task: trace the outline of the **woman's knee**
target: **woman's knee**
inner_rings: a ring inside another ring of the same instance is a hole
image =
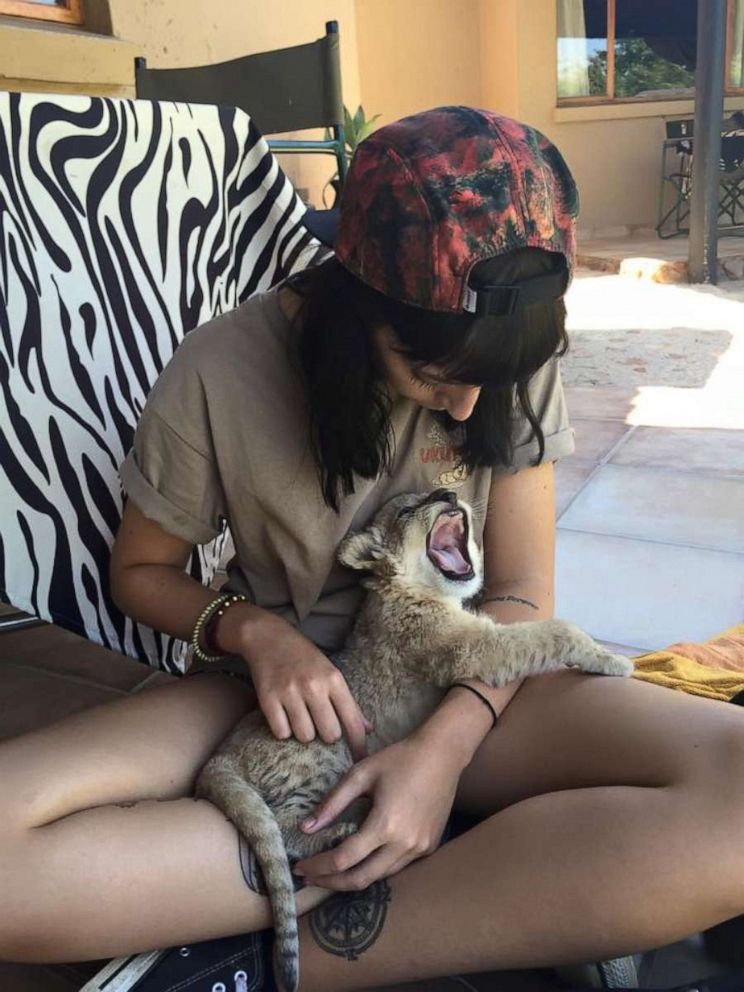
[[[32,830],[24,826],[4,820],[0,836],[0,891],[2,895],[2,910],[0,914],[0,962],[18,962],[24,960],[21,949],[32,938],[35,931],[34,922],[38,915],[42,903],[48,903],[49,898],[43,899],[38,898],[40,870],[43,878],[43,870],[34,856]]]
[[[458,800],[460,806],[482,815],[545,792],[597,786],[628,785],[651,787],[691,786],[716,793],[731,770],[739,765],[744,716],[737,708],[631,679],[598,677],[567,671],[528,680],[506,709],[496,729],[485,740],[461,779]]]
[[[679,828],[686,829],[688,836],[696,838],[683,854],[686,859],[706,858],[708,851],[715,856],[716,865],[722,869],[720,896],[724,908],[720,917],[739,915],[742,911],[744,895],[744,846],[740,843],[744,829],[744,713],[721,713],[720,721],[705,734],[693,731],[680,781],[672,789],[678,801],[678,814],[669,822],[669,843],[673,844]]]
[[[252,691],[232,678],[217,675],[213,678],[185,679],[169,685],[163,685],[79,712],[47,726],[0,743],[0,814],[3,824],[21,829],[41,826],[59,818],[90,807],[152,799],[173,799],[189,795],[200,767],[255,699]]]
[[[732,813],[740,815],[740,824],[744,827],[744,715],[732,706],[730,711],[719,708],[713,711],[709,724],[691,728],[685,749],[686,761],[682,764],[684,784],[691,786],[717,804],[723,803],[731,807]]]

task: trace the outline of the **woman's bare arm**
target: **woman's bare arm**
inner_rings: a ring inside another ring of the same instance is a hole
[[[500,623],[547,619],[553,616],[554,604],[555,506],[553,464],[549,463],[510,475],[494,475],[489,495],[483,547],[485,580],[484,587],[485,600],[480,609]],[[463,768],[467,765],[492,725],[492,719],[487,708],[468,690],[455,688],[448,693],[438,708],[419,731],[435,748],[439,741],[447,741],[447,747],[457,749]],[[477,680],[464,680],[488,698],[498,714],[502,712],[522,684],[517,682],[496,690]]]
[[[340,672],[312,642],[279,616],[245,601],[232,606],[220,619],[215,638],[221,651],[242,656],[249,666],[260,705],[274,735],[282,739],[292,735],[307,743],[317,735],[330,744],[344,733],[356,759],[366,754],[366,731],[370,729]],[[183,571],[193,547],[190,543],[167,533],[128,501],[112,553],[110,573],[112,597],[123,612],[142,623],[187,641],[203,608],[217,596]]]
[[[190,635],[194,620],[213,595],[184,572],[193,545],[168,533],[157,524],[145,517],[131,500],[126,500],[121,523],[113,545],[109,573],[112,597],[119,608],[127,615],[151,627],[184,639]]]
[[[130,499],[126,501],[120,527],[113,546],[110,565],[110,583],[113,600],[125,614],[146,625],[186,641],[190,640],[195,623],[201,612],[219,594],[202,585],[184,571],[193,547],[190,543],[167,532],[159,525],[146,517]],[[261,608],[247,602],[237,604],[225,612],[219,623],[219,646],[226,653],[244,654],[247,639],[254,640],[256,626],[262,622],[269,624],[277,620]]]
[[[130,499],[126,501],[120,527],[113,546],[110,565],[111,593],[115,603],[125,614],[146,625],[186,641],[190,639],[197,618],[206,605],[216,597],[217,593],[203,586],[184,571],[193,547],[190,543],[167,532],[159,525],[146,517]],[[241,603],[226,612],[220,623],[220,645],[226,652],[239,652],[246,625],[257,615],[265,612],[247,603]]]
[[[491,485],[484,537],[484,602],[481,609],[501,623],[552,618],[554,610],[555,511],[554,470],[551,462],[524,470],[513,475],[495,476]]]

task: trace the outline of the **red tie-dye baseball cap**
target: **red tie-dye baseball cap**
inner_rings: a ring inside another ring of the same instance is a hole
[[[467,284],[475,263],[527,246],[558,253],[565,261],[562,280],[530,280],[519,306],[562,295],[570,278],[575,256],[575,219],[578,213],[578,195],[573,177],[558,149],[536,129],[496,113],[462,106],[448,106],[418,113],[378,129],[357,147],[343,189],[334,246],[337,259],[354,275],[386,296],[431,310],[485,312],[477,300],[477,290]]]

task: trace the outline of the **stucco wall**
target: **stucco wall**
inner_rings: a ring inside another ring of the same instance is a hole
[[[93,17],[92,25],[99,33],[0,16],[0,89],[80,93],[127,97],[133,96],[133,56],[144,55],[152,67],[173,67],[223,61],[246,54],[305,43],[324,34],[327,19],[339,21],[344,102],[355,108],[360,99],[354,0],[283,0],[270,4],[253,0],[189,0],[188,5],[179,0],[86,0],[86,7]],[[297,187],[309,189],[311,198],[318,200],[325,181],[335,172],[335,162],[331,156],[283,155],[280,162]]]
[[[482,106],[516,117],[518,108],[520,76],[517,60],[518,48],[519,5],[517,0],[479,0],[479,31],[481,75],[481,96]]]
[[[380,125],[409,114],[439,105],[460,103],[478,106],[481,96],[479,33],[479,0],[375,0],[356,0],[356,11],[360,82],[363,105],[368,115],[381,114]]]
[[[339,20],[344,100],[353,111],[361,101],[369,115],[380,113],[380,124],[434,105],[459,103],[492,108],[522,119],[544,131],[558,145],[576,175],[582,198],[581,226],[585,231],[655,224],[664,117],[692,116],[692,101],[593,107],[556,108],[556,0],[282,0],[270,4],[249,0],[113,0],[86,0],[91,33],[37,22],[35,26],[0,16],[0,88],[133,95],[132,58],[144,54],[152,66],[202,64],[303,42],[322,35],[326,19]],[[331,156],[282,156],[282,163],[290,178],[316,202],[336,166]],[[726,101],[727,110],[744,107],[744,96]]]
[[[381,113],[383,122],[442,103],[463,103],[495,109],[528,122],[548,135],[561,150],[577,178],[581,196],[580,228],[587,233],[620,233],[630,227],[652,227],[656,223],[661,153],[665,117],[693,116],[693,101],[569,108],[557,108],[556,79],[556,0],[405,0],[356,0],[361,93],[366,110]],[[744,97],[726,99],[726,111],[744,107]]]
[[[588,232],[631,227],[652,227],[656,224],[661,162],[661,149],[665,134],[664,119],[694,115],[694,102],[688,100],[584,107],[556,108],[556,43],[557,17],[555,0],[531,0],[528,4],[510,0],[491,0],[516,4],[518,21],[516,34],[518,82],[517,116],[532,124],[549,136],[560,149],[575,174],[581,195],[580,229]],[[744,106],[744,97],[725,100],[727,112]]]

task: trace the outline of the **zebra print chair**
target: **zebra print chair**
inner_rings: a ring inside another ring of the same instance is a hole
[[[174,673],[184,670],[185,645],[125,618],[110,599],[108,584],[109,551],[121,516],[122,495],[117,468],[132,443],[134,429],[152,384],[187,332],[314,260],[318,247],[301,223],[305,209],[247,114],[229,107],[6,92],[0,94],[0,587],[0,600],[139,660]],[[226,533],[194,554],[189,573],[208,585],[227,539]]]

